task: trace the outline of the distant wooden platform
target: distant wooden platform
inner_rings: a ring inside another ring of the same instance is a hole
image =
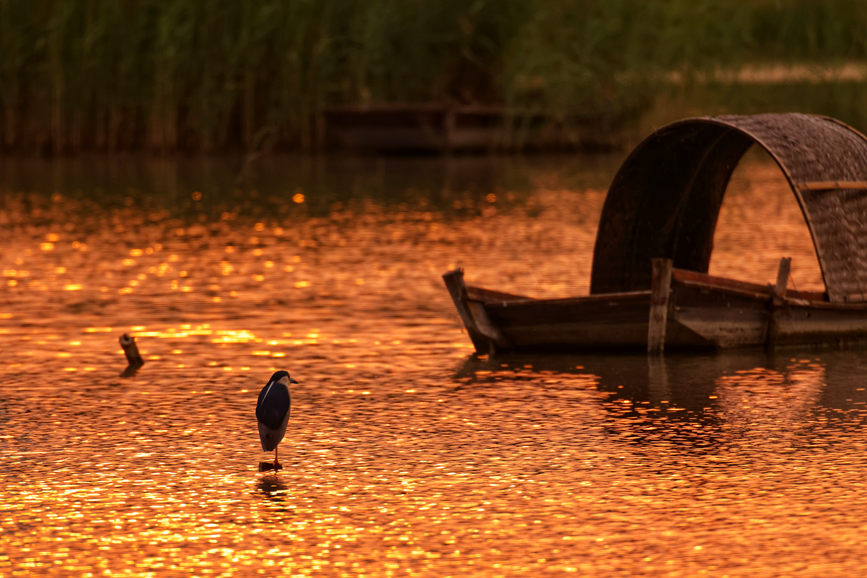
[[[324,112],[327,140],[330,146],[359,151],[386,153],[433,153],[501,151],[521,149],[549,149],[612,148],[618,144],[611,134],[601,138],[597,131],[584,131],[579,123],[564,123],[547,114],[513,110],[504,107],[471,105],[452,105],[437,103],[407,103],[382,105],[336,106],[326,108]]]

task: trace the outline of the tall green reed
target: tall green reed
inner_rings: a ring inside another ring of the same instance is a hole
[[[541,112],[567,122],[592,122],[609,127],[636,117],[652,102],[667,74],[677,70],[689,81],[693,74],[749,63],[806,61],[820,64],[867,60],[867,3],[857,0],[669,0],[663,3],[622,0],[261,0],[254,2],[215,2],[201,0],[0,0],[0,149],[57,153],[85,150],[213,151],[236,148],[255,150],[277,147],[312,149],[323,141],[323,111],[331,105],[436,101],[501,105],[513,113]]]

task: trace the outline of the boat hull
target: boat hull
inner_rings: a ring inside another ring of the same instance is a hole
[[[772,286],[748,283],[674,269],[669,287],[664,336],[665,351],[831,346],[836,347],[867,344],[867,304],[830,304],[822,293],[792,292],[776,295]],[[447,272],[444,278],[460,315],[478,353],[486,354],[503,351],[647,351],[650,328],[651,291],[612,293],[562,299],[536,299],[464,285],[462,271]]]

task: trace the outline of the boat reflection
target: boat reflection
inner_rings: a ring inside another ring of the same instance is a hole
[[[463,387],[527,379],[529,383],[542,383],[545,375],[574,376],[574,387],[591,386],[599,393],[598,402],[606,433],[640,445],[663,438],[702,451],[751,440],[781,440],[797,445],[815,442],[812,438],[833,420],[863,424],[867,419],[863,361],[841,352],[828,352],[812,356],[794,357],[780,353],[741,352],[699,356],[529,355],[510,355],[493,358],[473,356],[465,360],[454,375]]]
[[[722,377],[761,368],[774,372],[785,373],[791,364],[790,359],[772,354],[746,352],[715,355],[671,355],[660,357],[640,354],[632,355],[563,355],[525,354],[499,355],[494,358],[474,355],[466,359],[456,373],[456,377],[469,383],[495,381],[503,376],[523,372],[568,374],[591,379],[596,383],[598,390],[612,394],[617,399],[650,404],[654,406],[675,405],[686,410],[702,410],[719,396],[714,397]]]

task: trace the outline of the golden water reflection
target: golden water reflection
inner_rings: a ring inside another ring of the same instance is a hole
[[[3,197],[0,262],[0,484],[0,574],[180,574],[405,575],[723,574],[736,575],[856,574],[863,559],[865,445],[865,365],[858,353],[758,354],[665,358],[585,356],[474,358],[439,275],[461,264],[469,277],[515,292],[561,297],[587,292],[594,231],[605,193],[599,186],[565,186],[552,171],[539,171],[528,194],[484,190],[444,199],[440,207],[347,199],[324,214],[314,214],[315,193],[288,188],[287,202],[270,204],[265,215],[240,195],[233,206],[207,206],[213,196],[202,186],[187,213],[145,198],[102,206],[85,195],[11,192]],[[783,211],[773,167],[758,162],[736,177],[717,231],[714,271],[772,282],[780,252],[805,265],[795,272],[799,289],[821,282],[797,209]],[[296,377],[290,430],[279,454],[286,469],[275,475],[256,472],[261,453],[252,410],[261,384],[278,367]],[[146,364],[133,379],[118,376],[125,364],[117,339],[124,331],[135,335]],[[757,224],[782,220],[757,252]]]

